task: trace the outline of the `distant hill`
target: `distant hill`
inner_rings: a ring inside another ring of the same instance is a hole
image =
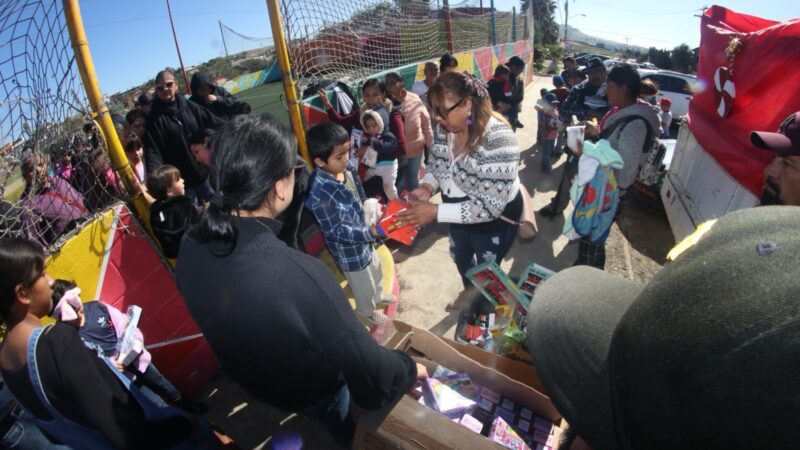
[[[629,48],[633,51],[638,51],[644,53],[646,53],[648,49],[644,47],[633,45],[628,46],[623,42],[600,38],[583,33],[579,29],[569,26],[568,29],[568,39],[572,42],[577,42],[587,45],[594,46],[599,43],[602,43],[607,50],[620,51]],[[563,25],[559,25],[559,34],[563,39],[564,31]]]

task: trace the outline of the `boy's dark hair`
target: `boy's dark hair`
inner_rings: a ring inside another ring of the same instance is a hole
[[[507,66],[512,67],[524,67],[525,65],[524,61],[518,56],[514,55],[516,56],[511,57],[506,64]]]
[[[125,120],[129,126],[132,126],[136,119],[141,119],[146,121],[147,116],[142,110],[138,109],[131,109],[125,116]]]
[[[209,129],[203,129],[193,134],[190,139],[190,145],[201,144],[205,144],[207,139],[211,138],[213,134],[213,130]]]
[[[130,132],[126,134],[127,141],[125,147],[125,153],[132,153],[136,151],[143,146],[142,142],[136,133]]]
[[[56,279],[51,287],[52,291],[52,298],[53,308],[61,299],[65,292],[78,286],[71,280],[60,279]],[[49,314],[52,315],[52,310]]]
[[[549,92],[546,88],[541,88],[540,91],[540,96],[543,97]]]
[[[146,186],[149,193],[152,196],[157,200],[166,200],[168,190],[177,180],[181,178],[181,173],[175,166],[169,165],[161,165],[147,177]]]
[[[306,137],[309,153],[312,161],[318,158],[324,161],[328,160],[335,146],[349,141],[350,137],[346,129],[340,125],[332,122],[323,122],[313,126],[307,130]]]
[[[564,63],[569,61],[574,62],[575,62],[575,59],[572,57],[566,57],[562,59],[563,64]]]
[[[510,70],[507,65],[503,64],[499,64],[495,69],[494,74],[494,76],[506,75],[510,75]]]
[[[384,78],[385,82],[390,82],[388,81],[393,80],[401,83],[405,86],[405,81],[402,75],[397,71],[394,71],[387,73]]]
[[[458,60],[449,53],[444,53],[440,59],[439,70],[443,73],[447,67],[458,67]]]

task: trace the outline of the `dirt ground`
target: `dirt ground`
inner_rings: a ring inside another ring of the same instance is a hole
[[[392,246],[401,289],[397,319],[446,337],[453,337],[458,312],[445,310],[447,303],[457,297],[462,287],[456,268],[450,257],[446,225],[439,224],[423,229],[412,247]],[[241,447],[247,449],[278,448],[297,448],[286,443],[301,440],[305,449],[324,449],[337,448],[317,423],[273,408],[250,397],[231,380],[222,374],[197,398],[210,405],[207,417],[234,438]],[[675,244],[665,215],[655,211],[634,197],[619,220],[614,224],[607,243],[607,271],[637,282],[647,282],[663,264],[667,252]],[[536,124],[535,102],[541,87],[552,88],[549,76],[537,76],[526,90],[526,98],[520,118],[525,127],[516,132],[521,152],[520,178],[531,194],[534,208],[538,210],[550,202],[560,178],[565,158],[558,161],[552,174],[544,174],[540,168],[541,148],[535,144]],[[516,279],[531,261],[557,271],[571,266],[577,257],[577,243],[571,244],[561,233],[565,217],[549,219],[537,215],[540,234],[530,242],[517,241],[500,266]]]

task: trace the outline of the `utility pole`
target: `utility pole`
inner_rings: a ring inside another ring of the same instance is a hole
[[[565,4],[564,23],[564,45],[566,50],[567,45],[568,29],[568,20],[569,16],[568,7],[568,0],[565,0]]]
[[[700,14],[696,14],[693,16],[700,18],[702,18],[705,12],[709,7],[708,5],[704,5],[703,7],[697,10],[698,12],[699,10]]]
[[[226,57],[229,61],[229,55],[223,31],[223,26],[220,20],[219,22],[218,20],[222,41]]]
[[[186,87],[187,94],[191,94],[191,89],[189,79],[183,63],[181,54],[174,25],[170,4],[169,0],[166,0],[168,11],[169,18],[172,29],[174,39],[178,56]]]

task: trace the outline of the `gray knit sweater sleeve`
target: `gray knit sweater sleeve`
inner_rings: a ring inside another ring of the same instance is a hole
[[[439,222],[473,224],[489,222],[499,217],[506,206],[517,194],[519,190],[518,174],[519,150],[515,136],[512,130],[505,122],[491,118],[479,146],[467,157],[460,157],[453,162],[447,145],[437,148],[434,144],[434,165],[432,174],[441,186],[448,179],[467,196],[462,202],[440,204],[437,218]]]

